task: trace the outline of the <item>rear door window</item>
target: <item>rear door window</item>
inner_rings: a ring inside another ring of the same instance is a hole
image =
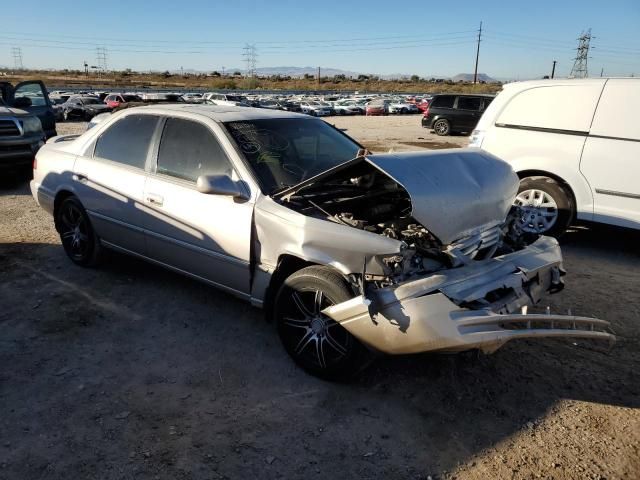
[[[97,140],[94,156],[129,166],[144,169],[152,138],[159,118],[152,115],[128,115],[110,126]]]
[[[210,129],[199,122],[177,118],[169,118],[166,122],[159,147],[157,165],[157,173],[171,176],[184,180],[195,182],[200,175],[232,175],[231,165],[222,147]]]
[[[478,111],[481,109],[482,101],[481,97],[458,97],[457,108],[463,110]]]
[[[435,98],[432,102],[431,107],[434,108],[453,108],[454,103],[456,96],[444,95],[446,96],[440,96]]]

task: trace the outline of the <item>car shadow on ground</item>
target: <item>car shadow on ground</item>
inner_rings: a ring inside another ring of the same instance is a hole
[[[582,342],[546,340],[512,342],[495,354],[423,355],[380,359],[351,384],[333,384],[315,379],[295,367],[279,345],[273,326],[264,321],[262,313],[225,293],[127,256],[112,254],[100,269],[84,269],[70,264],[59,245],[16,243],[0,245],[0,262],[3,341],[0,345],[0,364],[12,366],[3,370],[0,385],[0,410],[7,413],[1,424],[5,445],[0,457],[8,478],[34,478],[46,470],[54,479],[72,476],[160,474],[169,478],[190,473],[194,478],[299,477],[316,471],[337,478],[403,478],[447,471],[539,422],[563,401],[577,401],[634,408],[640,407],[640,384],[636,329],[623,322],[616,326],[622,339],[612,350]],[[589,233],[582,241],[588,248],[610,251],[606,235]],[[629,243],[615,241],[612,248],[633,254]]]
[[[29,193],[29,183],[33,176],[32,169],[30,165],[17,168],[0,170],[0,196],[5,195],[25,194]]]

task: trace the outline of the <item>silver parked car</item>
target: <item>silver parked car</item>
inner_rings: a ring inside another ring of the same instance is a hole
[[[479,349],[491,353],[513,338],[569,336],[613,340],[604,320],[558,315],[526,315],[522,310],[563,287],[562,256],[556,239],[522,233],[520,211],[512,205],[519,181],[509,165],[483,151],[473,149],[379,155],[371,155],[356,142],[322,120],[299,114],[262,109],[187,105],[160,105],[122,110],[71,141],[51,141],[39,151],[31,189],[38,203],[52,214],[65,251],[75,264],[95,266],[104,247],[133,255],[226,290],[267,310],[289,355],[307,371],[326,378],[345,377],[358,371],[374,351],[392,354]]]

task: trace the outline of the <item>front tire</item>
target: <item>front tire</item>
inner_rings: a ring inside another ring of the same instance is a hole
[[[56,211],[55,220],[56,229],[59,233],[62,244],[66,254],[73,262],[81,266],[88,267],[94,266],[98,264],[102,253],[101,247],[97,236],[94,231],[89,218],[84,208],[79,200],[74,196],[70,196],[63,200],[61,204]]]
[[[325,308],[351,299],[354,295],[341,275],[327,267],[319,266],[311,266],[294,273],[285,280],[276,297],[274,305],[274,316],[279,336],[286,351],[298,365],[311,374],[327,380],[346,380],[358,373],[367,364],[370,357],[369,352],[358,340],[339,324],[320,312]]]
[[[573,197],[566,187],[554,179],[543,176],[532,176],[521,179],[519,189],[514,204],[522,209],[522,214],[519,223],[524,232],[560,237],[570,225],[575,215],[575,208]]]

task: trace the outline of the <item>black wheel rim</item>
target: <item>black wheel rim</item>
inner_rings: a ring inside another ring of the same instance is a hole
[[[338,323],[321,313],[322,310],[334,304],[321,290],[296,290],[290,289],[284,296],[281,306],[281,312],[280,331],[283,342],[292,355],[306,365],[322,369],[327,369],[336,365],[347,356],[351,346],[352,340],[349,334]]]
[[[87,255],[89,247],[89,227],[82,211],[75,204],[69,203],[63,207],[60,216],[60,235],[64,247],[69,256],[76,260],[80,261],[85,259]]]

